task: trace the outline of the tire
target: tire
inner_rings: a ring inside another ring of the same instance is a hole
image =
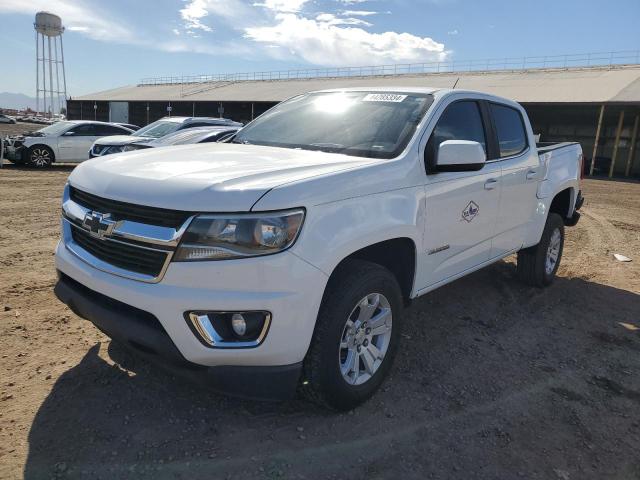
[[[50,167],[54,160],[54,154],[52,150],[48,147],[44,145],[34,145],[27,150],[26,161],[28,165],[37,168],[45,168]]]
[[[392,273],[382,266],[362,260],[347,260],[331,278],[324,294],[310,348],[305,359],[303,369],[303,392],[308,398],[329,408],[342,411],[352,409],[370,398],[380,386],[392,365],[397,349],[401,330],[402,296],[400,286]],[[369,308],[360,308],[366,303]]]
[[[564,242],[564,225],[561,215],[554,213],[549,213],[540,242],[536,245],[520,251],[517,258],[517,272],[520,280],[529,285],[540,288],[548,286],[553,282],[561,260]]]

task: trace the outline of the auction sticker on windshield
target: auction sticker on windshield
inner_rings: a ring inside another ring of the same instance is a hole
[[[369,102],[391,102],[398,103],[403,101],[408,95],[391,94],[387,93],[381,94],[368,94],[364,97],[362,101]]]

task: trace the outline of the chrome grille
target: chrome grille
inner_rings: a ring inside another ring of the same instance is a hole
[[[102,198],[67,186],[63,198],[63,238],[66,248],[77,257],[97,269],[123,277],[145,282],[153,283],[161,281],[181,237],[193,217],[191,213],[137,205]],[[109,228],[102,228],[107,223]]]
[[[113,240],[96,238],[80,228],[74,226],[72,229],[72,238],[77,244],[89,253],[99,259],[110,264],[123,269],[153,277],[157,277],[161,273],[170,252],[154,250]]]

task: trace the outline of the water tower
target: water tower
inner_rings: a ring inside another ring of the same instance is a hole
[[[58,114],[64,103],[66,109],[66,80],[62,39],[64,28],[60,17],[51,13],[42,11],[36,13],[34,26],[36,33],[36,64],[37,68],[36,83],[36,110],[45,114]],[[42,94],[43,108],[40,110],[40,94]],[[60,72],[62,76],[62,90],[60,86]],[[45,48],[45,37],[47,41],[47,48]]]

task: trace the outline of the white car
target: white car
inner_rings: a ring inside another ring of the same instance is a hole
[[[60,121],[31,133],[10,139],[6,144],[6,157],[13,162],[41,168],[50,166],[54,162],[66,162],[79,163],[89,158],[88,152],[95,140],[108,135],[131,135],[133,130],[111,123],[79,120],[81,121]]]
[[[400,89],[351,89],[308,93],[279,104],[243,128],[227,143],[180,146],[115,154],[79,166],[70,174],[62,201],[62,238],[56,249],[57,296],[80,316],[90,320],[109,336],[156,360],[187,371],[217,389],[264,398],[282,398],[299,388],[312,398],[336,409],[350,409],[372,396],[384,379],[401,344],[403,309],[411,300],[516,252],[518,277],[530,286],[543,287],[552,283],[563,253],[564,228],[579,221],[582,152],[577,142],[538,147],[524,108],[513,101],[479,92],[404,87]]]
[[[15,118],[2,114],[0,114],[0,123],[15,124],[16,122]]]

